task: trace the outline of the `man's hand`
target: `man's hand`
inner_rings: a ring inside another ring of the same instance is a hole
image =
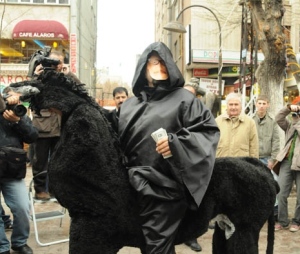
[[[6,100],[9,105],[19,104],[19,96],[17,95],[12,95],[8,97],[7,96]]]
[[[41,65],[43,64],[40,64],[36,66],[34,73],[35,76],[39,76],[44,70],[43,66]]]
[[[269,158],[267,167],[270,169],[272,169],[274,165],[274,162],[271,158],[270,160]]]
[[[170,149],[168,141],[168,137],[165,137],[157,141],[156,146],[156,151],[164,157],[172,155]]]
[[[20,121],[20,117],[16,116],[12,110],[5,110],[3,113],[3,115],[4,119],[5,119],[11,122],[16,123]]]
[[[300,106],[296,105],[290,105],[290,111],[293,112],[299,112],[300,110]]]

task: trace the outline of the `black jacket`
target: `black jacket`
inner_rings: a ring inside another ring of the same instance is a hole
[[[153,168],[168,177],[168,178],[186,186],[198,206],[199,206],[209,183],[214,165],[216,149],[219,138],[219,130],[212,114],[204,105],[204,104],[191,93],[183,88],[184,80],[172,57],[171,51],[162,43],[158,42],[150,45],[141,56],[137,65],[132,85],[134,96],[126,100],[121,107],[119,119],[119,133],[122,150],[128,161],[127,167],[138,167],[145,166]],[[169,78],[150,93],[147,81],[145,77],[145,69],[148,57],[152,51],[156,51],[164,61],[168,70]],[[150,134],[160,128],[165,128],[169,137],[169,144],[173,156],[167,159],[163,159],[163,157],[155,151],[156,145]]]
[[[105,115],[107,119],[110,123],[112,128],[113,128],[116,133],[118,133],[118,125],[119,115],[119,111],[118,111],[115,109],[114,109],[110,111],[106,111],[105,114]]]
[[[4,119],[2,114],[0,114],[0,146],[9,147],[23,148],[23,143],[33,143],[38,137],[38,131],[32,124],[30,118],[26,115],[20,118],[20,120],[17,124],[11,122]]]

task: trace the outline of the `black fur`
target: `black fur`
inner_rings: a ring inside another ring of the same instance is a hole
[[[70,254],[77,254],[115,254],[124,246],[140,247],[142,253],[146,253],[144,240],[139,222],[137,201],[135,193],[129,184],[127,171],[122,165],[121,161],[122,155],[118,147],[118,140],[104,116],[101,109],[87,93],[83,84],[79,85],[67,79],[61,74],[49,71],[41,80],[16,83],[11,86],[31,85],[38,88],[40,93],[30,98],[31,107],[36,110],[44,108],[53,108],[62,111],[62,132],[60,140],[50,161],[49,168],[49,175],[50,187],[60,203],[68,209],[71,217],[70,240]],[[213,174],[208,188],[202,203],[197,211],[188,211],[179,228],[176,243],[181,243],[204,234],[208,229],[209,221],[219,214],[225,214],[234,223],[236,230],[230,239],[226,240],[223,232],[217,225],[213,237],[213,254],[258,254],[258,243],[259,233],[264,224],[268,219],[269,225],[268,246],[267,253],[272,254],[274,241],[274,222],[273,211],[276,194],[279,189],[270,172],[259,160],[252,158],[220,158],[216,160]]]

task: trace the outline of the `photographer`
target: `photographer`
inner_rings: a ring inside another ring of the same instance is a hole
[[[48,169],[48,162],[51,155],[58,141],[60,136],[61,122],[61,116],[54,112],[50,111],[46,109],[42,109],[40,113],[42,115],[38,115],[33,112],[32,116],[33,116],[32,120],[33,124],[39,131],[39,136],[36,142],[32,144],[33,148],[33,157],[32,166],[33,178],[35,193],[35,198],[41,200],[49,200],[51,197],[48,189],[47,188],[47,174],[38,174]],[[50,66],[58,72],[62,72],[63,62],[63,55],[59,52],[54,51],[49,54],[49,59],[59,60],[59,64]],[[38,78],[45,70],[42,64],[36,66],[34,73],[34,78]]]
[[[52,51],[49,55],[49,60],[57,60],[59,61],[58,64],[53,65],[52,64],[50,68],[58,72],[62,72],[63,66],[63,62],[64,58],[62,54],[60,52],[56,51]],[[33,74],[34,77],[39,77],[45,70],[45,65],[44,67],[42,63],[39,63],[36,67]]]
[[[23,254],[32,254],[33,252],[31,248],[27,245],[27,241],[30,231],[30,227],[29,216],[30,218],[28,191],[27,191],[24,179],[26,172],[26,153],[23,149],[23,142],[32,143],[38,138],[38,131],[32,124],[30,119],[27,115],[21,116],[17,116],[12,109],[5,109],[0,115],[0,189],[7,205],[13,214],[14,222],[11,238],[11,248],[18,253]],[[0,216],[0,253],[10,254],[10,243],[6,236],[4,224],[2,219]],[[6,87],[3,92],[9,95],[6,99],[8,105],[19,104],[19,94],[12,91],[10,87]],[[22,154],[18,153],[16,155],[12,152],[15,151],[22,152]],[[17,158],[17,160],[11,160],[11,158]]]
[[[297,232],[300,228],[300,155],[300,101],[295,105],[287,105],[278,112],[275,119],[279,126],[285,133],[285,144],[283,149],[277,154],[276,160],[281,162],[279,175],[278,178],[278,182],[280,187],[280,191],[277,196],[278,200],[278,222],[275,226],[275,230],[278,231],[288,227],[291,232]],[[291,223],[288,217],[288,210],[287,201],[295,181],[296,184],[297,204]]]

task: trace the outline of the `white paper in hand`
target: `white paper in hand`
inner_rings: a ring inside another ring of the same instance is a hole
[[[167,133],[165,129],[161,128],[157,130],[151,134],[152,137],[155,141],[156,142],[161,139],[165,137],[167,137]]]
[[[151,134],[151,135],[155,142],[156,142],[161,139],[165,137],[168,137],[166,130],[162,128],[161,128],[157,130]],[[166,156],[162,156],[164,157],[164,159],[168,158],[172,156],[172,154]]]

